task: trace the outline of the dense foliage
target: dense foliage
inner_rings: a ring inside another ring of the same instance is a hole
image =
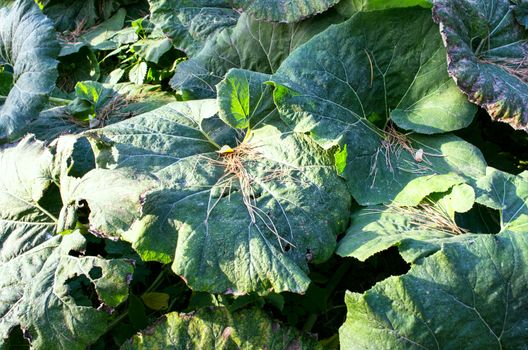
[[[522,0],[239,0],[0,0],[0,349],[71,349],[523,349],[528,339],[528,56],[528,2]]]

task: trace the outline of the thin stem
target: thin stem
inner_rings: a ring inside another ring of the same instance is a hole
[[[317,314],[312,313],[312,314],[309,315],[303,326],[302,331],[306,333],[312,332],[311,331],[317,320]]]
[[[147,290],[143,293],[147,293],[151,292],[157,288],[162,282],[164,277],[165,277],[166,269],[167,268],[163,267],[161,272],[159,273],[157,277]]]
[[[324,305],[325,305],[333,292],[338,285],[341,280],[350,268],[352,264],[352,259],[346,259],[338,268],[332,276],[324,290],[325,295],[323,299]],[[302,328],[304,332],[310,332],[313,327],[317,321],[318,315],[314,313],[309,315]]]
[[[221,146],[217,143],[204,131],[200,128],[200,131],[206,138],[211,144],[220,150],[221,148]]]
[[[41,211],[56,223],[58,222],[58,218],[56,217],[48,211],[41,206],[36,202],[35,201],[34,206],[37,208]]]
[[[148,293],[156,289],[162,283],[165,276],[167,270],[165,265],[162,269],[162,270],[154,281],[147,289],[144,293]],[[125,318],[128,316],[128,308],[127,310],[113,320],[109,325],[107,329],[108,330],[112,329],[114,327],[118,324]]]
[[[49,102],[58,105],[67,105],[72,102],[72,100],[59,98],[55,97],[49,97]],[[7,98],[7,96],[0,95],[0,102],[5,102]]]
[[[65,99],[54,97],[49,97],[49,102],[54,103],[52,104],[63,105],[67,105],[73,101],[74,100]]]
[[[112,329],[113,328],[118,324],[125,318],[128,316],[128,310],[127,310],[112,321],[109,325],[107,329],[107,331]]]

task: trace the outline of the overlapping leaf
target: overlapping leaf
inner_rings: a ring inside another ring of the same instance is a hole
[[[67,283],[83,275],[93,283],[100,304],[106,307],[117,307],[127,298],[129,278],[133,270],[131,262],[123,260],[108,260],[101,258],[82,256],[87,244],[82,235],[76,233],[66,236],[53,236],[56,230],[57,218],[43,206],[49,195],[48,190],[56,171],[51,152],[32,137],[26,137],[15,147],[4,149],[0,154],[0,166],[3,172],[0,181],[0,346],[5,341],[14,327],[19,326],[25,330],[34,348],[63,348],[82,349],[94,342],[105,332],[111,318],[107,312],[98,310],[90,305],[78,305],[71,293]],[[53,197],[60,203],[60,199]]]
[[[18,143],[16,147],[7,148],[0,153],[0,168],[2,172],[0,179],[0,242],[2,247],[0,257],[0,262],[6,262],[17,255],[23,253],[32,247],[46,240],[46,236],[53,232],[55,223],[55,217],[40,205],[46,190],[51,185],[52,154],[41,142],[37,142],[31,137],[27,137]]]
[[[528,229],[528,172],[525,171],[518,175],[509,174],[489,167],[486,171],[486,176],[479,179],[477,183],[477,202],[478,202],[491,208],[499,210],[501,215],[501,230],[517,232],[525,234]]]
[[[330,24],[342,21],[342,17],[338,15],[332,10],[321,16],[294,24],[283,24],[258,21],[246,14],[242,14],[235,26],[224,30],[207,40],[203,49],[186,61],[179,64],[175,75],[171,81],[171,86],[176,90],[180,90],[194,98],[202,98],[215,97],[215,86],[231,68],[241,68],[258,72],[270,74],[275,72],[283,60],[296,48],[308,40],[313,36],[327,28]]]
[[[112,17],[92,28],[84,28],[81,32],[82,34],[77,35],[67,32],[61,36],[61,41],[62,47],[60,52],[60,56],[66,56],[78,52],[83,47],[87,46],[96,49],[112,50],[117,48],[119,42],[108,40],[112,38],[123,28],[126,14],[126,10],[120,8]]]
[[[308,287],[307,262],[323,262],[334,252],[336,235],[344,228],[349,201],[343,182],[335,174],[331,154],[322,150],[305,135],[290,132],[278,121],[255,130],[243,140],[236,141],[236,132],[214,116],[217,112],[216,100],[169,104],[157,110],[105,128],[98,133],[103,142],[112,146],[98,154],[98,162],[117,169],[138,171],[157,177],[160,188],[144,195],[141,201],[142,216],[124,236],[145,260],[173,262],[172,269],[185,278],[193,289],[214,292],[248,293],[252,291],[265,292],[269,290],[302,292]]]
[[[260,20],[288,23],[292,23],[297,22],[306,18],[323,12],[339,2],[339,0],[234,0],[233,3],[236,8],[240,8],[252,16]]]
[[[277,121],[278,112],[272,98],[272,86],[265,84],[270,78],[270,75],[239,69],[232,69],[227,73],[225,78],[217,85],[219,110],[219,117],[227,124],[234,128],[242,129],[251,128],[256,128],[270,121]]]
[[[85,247],[86,242],[80,234],[76,233],[64,237],[56,236],[38,244],[33,244],[29,250],[15,256],[9,261],[0,264],[0,289],[2,296],[2,303],[0,307],[0,345],[7,337],[11,329],[18,325],[25,330],[34,348],[59,348],[82,349],[94,342],[107,330],[111,317],[107,312],[85,305],[78,305],[70,293],[68,282],[80,276],[87,278],[93,284],[101,305],[107,307],[116,307],[126,300],[128,293],[128,282],[133,271],[133,267],[131,261],[106,259],[95,257],[77,257],[68,254],[82,251]]]
[[[8,139],[13,133],[18,131],[36,117],[47,101],[49,93],[53,90],[57,76],[57,63],[56,58],[60,49],[59,45],[55,37],[55,33],[52,22],[45,17],[34,2],[19,0],[10,8],[0,8],[0,65],[6,65],[10,67],[13,73],[11,90],[7,96],[0,96],[3,103],[0,107],[0,141]]]
[[[121,6],[133,4],[139,2],[136,0],[106,0],[103,4],[95,0],[75,0],[71,1],[57,0],[43,0],[39,1],[43,8],[44,13],[53,20],[58,31],[82,31],[108,19],[119,10]]]
[[[337,11],[347,16],[351,16],[358,12],[364,12],[381,10],[395,8],[401,8],[417,6],[428,8],[432,6],[432,5],[430,0],[342,0],[336,7]]]
[[[441,206],[436,207],[432,205],[422,205],[415,207],[402,207],[392,206],[387,208],[379,206],[369,207],[353,214],[351,219],[352,223],[347,231],[347,235],[341,240],[337,251],[337,255],[353,257],[363,261],[375,254],[396,245],[404,259],[409,262],[413,262],[440,249],[442,244],[446,242],[459,242],[471,240],[475,238],[476,233],[470,233],[458,227],[453,217],[448,214],[446,209]]]
[[[34,134],[37,139],[51,141],[62,135],[80,133],[88,129],[96,128],[115,123],[133,116],[153,110],[167,103],[175,101],[174,95],[160,91],[159,86],[145,84],[138,86],[132,83],[104,84],[92,81],[83,81],[76,84],[75,91],[75,98],[67,106],[52,108],[41,112],[39,117],[15,135],[30,133]]]
[[[267,349],[272,350],[295,349],[301,350],[320,349],[316,341],[306,336],[302,336],[297,330],[283,325],[270,319],[262,310],[254,308],[231,313],[225,308],[203,309],[193,314],[179,314],[175,312],[166,315],[149,329],[135,336],[123,345],[121,349],[160,349],[175,348],[198,349]]]
[[[451,204],[441,199],[437,206],[428,205],[424,206],[417,203],[408,203],[416,207],[407,206],[373,207],[364,209],[353,214],[352,223],[345,236],[340,243],[337,253],[343,256],[350,256],[363,260],[375,254],[392,246],[397,246],[405,260],[412,262],[439,249],[442,243],[449,242],[473,240],[476,234],[492,232],[468,232],[460,228],[454,220],[453,211],[464,212],[470,209],[475,201],[486,206],[500,211],[500,230],[501,234],[514,233],[525,235],[528,225],[528,183],[526,171],[518,175],[513,175],[488,167],[485,174],[474,185],[476,190],[466,185],[455,185],[447,198]]]
[[[485,164],[479,150],[456,137],[448,135],[435,137],[404,135],[388,125],[382,131],[369,121],[383,122],[387,118],[402,127],[425,133],[443,132],[463,127],[473,118],[474,107],[469,105],[445,72],[445,55],[437,29],[426,10],[407,9],[360,13],[344,23],[330,28],[313,39],[290,55],[273,77],[276,86],[275,99],[284,120],[297,131],[310,133],[317,142],[326,148],[338,145],[347,156],[341,158],[343,175],[348,181],[351,193],[360,204],[373,204],[391,201],[404,187],[417,177],[454,172],[464,176],[477,178],[484,173]]]
[[[511,2],[507,0],[482,0],[478,1],[460,0],[435,0],[433,11],[434,18],[441,25],[441,33],[447,48],[449,60],[449,72],[461,90],[466,93],[471,101],[485,108],[494,119],[508,123],[518,129],[528,130],[528,85],[527,81],[528,63],[526,59],[528,55],[528,32],[515,20]]]
[[[388,278],[363,294],[349,293],[345,297],[348,310],[347,320],[340,330],[340,341],[343,349],[439,349],[457,348],[462,344],[468,349],[522,348],[528,335],[526,324],[526,313],[528,301],[525,291],[528,286],[527,274],[528,262],[528,243],[526,234],[510,234],[481,236],[463,244],[446,244],[440,251],[426,259],[422,264],[413,266],[407,275]]]
[[[231,8],[229,1],[225,0],[150,0],[151,19],[154,24],[162,29],[165,34],[171,39],[174,46],[179,49],[190,55],[195,54],[203,45],[206,40],[224,28],[234,26],[240,14]]]

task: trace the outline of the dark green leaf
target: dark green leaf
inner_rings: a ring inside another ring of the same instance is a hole
[[[468,95],[470,100],[486,109],[495,120],[506,122],[518,129],[528,130],[528,86],[527,82],[528,62],[528,32],[515,20],[510,0],[434,0],[433,17],[441,26],[441,33],[448,51],[449,63],[448,70],[461,90]]]
[[[47,101],[49,93],[53,90],[57,76],[57,63],[55,59],[59,51],[59,46],[55,37],[55,33],[52,22],[43,15],[37,5],[32,1],[19,0],[10,8],[0,8],[0,64],[6,64],[12,67],[14,85],[7,96],[0,96],[5,101],[0,107],[0,142],[10,138],[12,134],[24,128],[32,119],[36,118]]]
[[[463,344],[465,349],[481,349],[522,348],[528,335],[526,324],[526,312],[528,301],[525,291],[528,286],[527,274],[528,262],[528,242],[525,234],[506,234],[498,236],[481,236],[463,244],[446,244],[440,251],[425,260],[422,264],[413,266],[407,275],[389,278],[363,294],[347,293],[345,300],[348,308],[347,320],[340,330],[341,349],[457,349]]]

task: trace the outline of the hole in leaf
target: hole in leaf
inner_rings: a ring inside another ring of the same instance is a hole
[[[410,269],[410,264],[404,261],[399,252],[397,247],[392,247],[368,258],[365,262],[361,262],[353,258],[345,258],[352,259],[352,266],[348,271],[347,275],[342,281],[344,287],[348,290],[355,292],[362,293],[371,288],[377,283],[386,279],[392,276],[398,276],[407,273]]]
[[[106,257],[105,252],[105,240],[101,238],[99,238],[89,234],[88,233],[85,237],[87,241],[84,255],[87,256],[99,256]]]
[[[95,266],[90,270],[89,275],[92,280],[98,279],[102,277],[102,268],[97,266]]]
[[[43,197],[39,202],[39,205],[52,214],[56,217],[59,217],[61,209],[63,205],[59,187],[52,183],[46,190]]]
[[[31,338],[28,332],[23,332],[20,326],[17,326],[10,331],[9,335],[5,344],[5,350],[11,350],[11,349],[15,350],[30,349],[30,344],[28,339],[32,339]]]
[[[471,210],[465,213],[456,213],[455,218],[456,224],[469,232],[477,233],[494,234],[499,233],[501,229],[500,220],[500,212],[498,211],[476,203]]]
[[[284,251],[286,252],[290,251],[291,247],[292,246],[288,243],[287,242],[284,246]]]
[[[77,209],[78,221],[83,224],[87,224],[89,223],[89,219],[90,209],[86,200],[85,201],[84,199],[79,201],[77,205]]]
[[[78,251],[72,250],[71,249],[68,253],[69,256],[76,257],[80,257],[84,255],[83,253]]]
[[[79,275],[81,276],[76,276],[67,280],[66,284],[68,287],[68,293],[75,301],[76,305],[81,306],[85,306],[92,307],[97,309],[101,303],[98,298],[97,292],[96,292],[94,284],[84,275]]]

